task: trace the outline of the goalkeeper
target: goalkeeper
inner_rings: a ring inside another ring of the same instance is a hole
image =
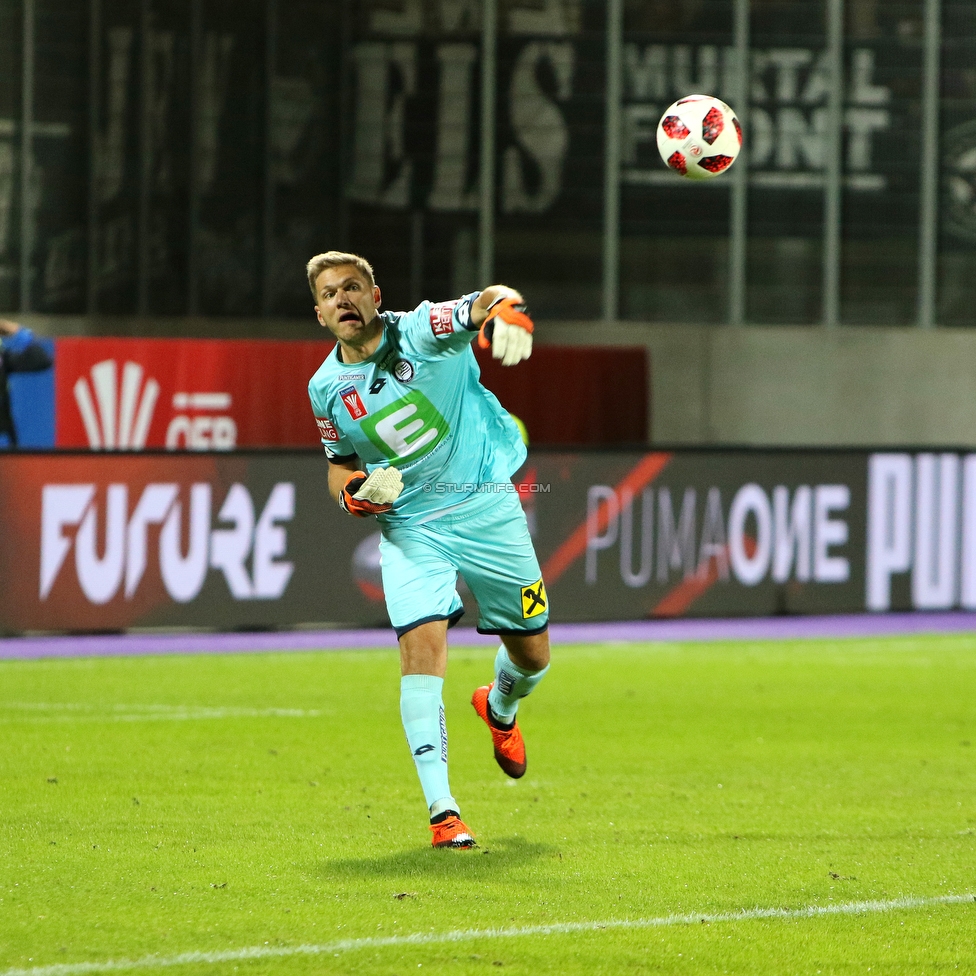
[[[319,323],[333,333],[338,343],[309,382],[310,399],[329,462],[329,491],[350,516],[376,517],[382,531],[380,550],[386,606],[400,645],[402,721],[428,806],[434,847],[463,848],[476,846],[449,785],[442,687],[447,665],[447,631],[464,613],[455,585],[460,571],[479,604],[478,632],[500,636],[492,683],[475,690],[471,703],[492,734],[494,757],[507,776],[521,778],[526,768],[525,746],[516,719],[519,701],[532,691],[549,667],[548,600],[524,515],[510,478],[527,456],[518,428],[491,392],[484,388],[471,344],[475,339],[505,366],[515,365],[531,354],[533,325],[518,291],[500,284],[443,304],[424,302],[411,312],[377,312],[382,299],[369,263],[361,256],[331,251],[312,258],[306,268]]]

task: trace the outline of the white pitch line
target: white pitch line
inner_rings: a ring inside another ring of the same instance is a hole
[[[304,955],[316,956],[395,946],[419,946],[544,935],[584,933],[615,929],[638,929],[771,919],[798,919],[883,912],[976,902],[974,893],[931,897],[905,897],[888,900],[874,900],[798,908],[756,908],[724,913],[700,913],[678,914],[645,919],[566,923],[519,927],[456,930],[442,933],[418,933],[402,936],[374,937],[341,940],[332,943],[277,947],[259,946],[212,952],[189,952],[167,957],[152,955],[133,960],[113,960],[9,969],[0,971],[0,976],[74,976],[196,964],[212,964]]]
[[[0,725],[15,722],[55,722],[102,721],[125,722],[154,721],[184,721],[231,718],[261,718],[265,717],[284,718],[320,717],[321,710],[311,710],[280,708],[264,708],[152,705],[118,705],[105,707],[68,703],[27,703],[9,702],[0,704]]]

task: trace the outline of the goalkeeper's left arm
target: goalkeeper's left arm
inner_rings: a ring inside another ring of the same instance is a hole
[[[505,285],[494,285],[485,289],[472,304],[470,316],[471,327],[479,329],[478,344],[483,348],[491,347],[493,357],[506,366],[513,365],[526,359],[531,355],[532,345],[533,322],[527,312],[524,300],[519,292]]]

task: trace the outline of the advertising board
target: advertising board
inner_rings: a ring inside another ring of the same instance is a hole
[[[55,370],[56,446],[72,448],[139,450],[147,447],[174,450],[231,450],[236,447],[283,446],[315,446],[318,442],[304,387],[334,345],[327,341],[302,341],[82,338],[61,338],[56,345]]]
[[[683,616],[756,616],[870,611],[976,609],[976,454],[914,452],[704,450],[649,452],[533,452],[514,480],[542,565],[555,621],[591,621]],[[260,628],[322,623],[372,625],[385,623],[376,521],[348,517],[327,496],[325,458],[318,452],[12,454],[0,457],[0,507],[5,517],[0,542],[0,631],[114,631],[135,627]],[[471,624],[477,608],[461,582]]]

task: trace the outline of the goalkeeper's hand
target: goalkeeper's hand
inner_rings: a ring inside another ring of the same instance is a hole
[[[402,476],[397,468],[392,467],[376,468],[368,477],[364,471],[353,472],[343,487],[339,495],[339,505],[346,513],[360,517],[366,517],[390,511],[393,503],[400,494],[403,488]]]
[[[532,348],[533,323],[526,311],[526,307],[520,298],[510,297],[502,297],[492,302],[487,311],[487,316],[479,331],[478,342],[481,348],[491,347],[493,358],[501,360],[502,366],[510,366],[529,358]]]

